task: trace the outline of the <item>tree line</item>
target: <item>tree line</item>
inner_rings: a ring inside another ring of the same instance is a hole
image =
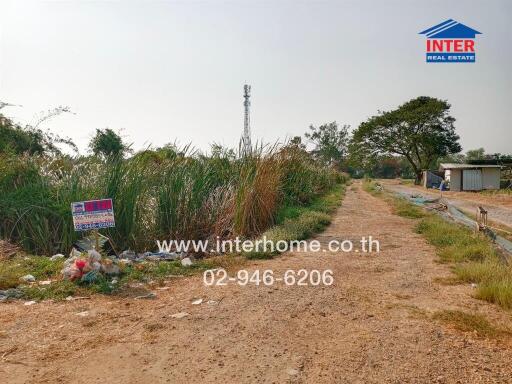
[[[293,137],[288,144],[309,151],[314,158],[327,166],[335,167],[348,173],[353,177],[367,175],[372,177],[389,178],[399,177],[421,179],[422,169],[436,169],[440,162],[460,162],[486,159],[512,163],[512,156],[499,154],[486,154],[483,148],[476,149],[461,153],[460,137],[455,130],[455,119],[450,113],[450,105],[447,101],[421,95],[389,111],[379,111],[352,131],[348,125],[339,125],[335,121],[315,127],[311,125],[305,135]],[[69,108],[60,107],[43,114],[35,125],[22,127],[0,113],[0,152],[26,153],[37,155],[62,155],[58,145],[66,145],[77,152],[76,145],[68,138],[62,138],[42,130],[39,126],[47,120],[63,113],[70,113]],[[132,152],[131,148],[116,130],[98,128],[89,143],[89,152],[101,157],[123,156]],[[169,151],[172,146],[166,146],[162,151]],[[219,149],[213,144],[212,153]],[[0,109],[7,104],[0,103]]]

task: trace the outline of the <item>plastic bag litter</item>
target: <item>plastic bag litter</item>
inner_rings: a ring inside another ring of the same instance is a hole
[[[76,251],[73,256],[67,259],[64,263],[64,267],[61,272],[64,278],[65,279],[73,281],[80,279],[80,281],[90,283],[96,281],[102,272],[109,275],[119,274],[121,269],[110,259],[103,259],[100,253],[93,249],[88,251],[86,255],[83,254]]]

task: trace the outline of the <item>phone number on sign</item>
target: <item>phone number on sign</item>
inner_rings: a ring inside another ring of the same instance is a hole
[[[309,270],[304,269],[296,270],[288,270],[281,274],[276,276],[272,270],[258,270],[250,271],[242,269],[237,272],[235,276],[230,277],[225,269],[216,269],[206,270],[203,274],[203,281],[206,286],[224,286],[230,283],[235,283],[239,285],[244,286],[249,284],[270,286],[276,283],[283,283],[287,285],[308,286],[317,286],[322,285],[329,286],[334,283],[334,279],[332,270]]]

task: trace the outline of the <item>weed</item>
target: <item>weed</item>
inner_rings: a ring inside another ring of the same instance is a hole
[[[511,336],[512,334],[509,330],[498,328],[493,325],[483,316],[479,314],[472,314],[456,310],[443,310],[445,311],[436,312],[433,316],[433,318],[447,324],[460,331],[465,332],[475,332],[478,336],[488,338],[496,338],[506,336]]]

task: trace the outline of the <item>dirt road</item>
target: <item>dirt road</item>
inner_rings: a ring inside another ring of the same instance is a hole
[[[480,193],[468,192],[454,192],[448,191],[443,193],[443,198],[456,207],[469,213],[475,214],[478,206],[482,206],[488,211],[489,219],[494,222],[512,228],[512,196],[508,195],[484,195]],[[428,190],[420,186],[410,185],[404,185],[398,184],[399,180],[394,179],[388,180],[379,180],[387,189],[398,192],[413,193],[418,193],[424,196],[435,197],[439,197],[440,192],[432,189]]]
[[[324,244],[332,239],[358,239],[369,234],[380,241],[381,253],[288,253],[276,259],[249,264],[250,269],[272,269],[275,277],[287,270],[333,270],[335,282],[332,286],[287,286],[281,282],[270,287],[250,285],[242,287],[234,283],[215,288],[205,287],[199,277],[174,279],[167,290],[156,291],[158,298],[153,300],[138,300],[99,296],[90,300],[56,303],[41,303],[31,306],[15,303],[0,305],[0,376],[4,383],[255,383],[465,383],[510,382],[512,375],[512,349],[503,341],[481,339],[470,333],[463,333],[431,319],[432,314],[440,310],[453,309],[484,314],[494,323],[510,324],[510,315],[489,304],[472,298],[470,286],[446,286],[437,284],[433,279],[450,275],[449,267],[436,263],[435,250],[413,231],[413,221],[393,215],[385,202],[366,193],[357,185],[350,188],[332,224],[318,239]],[[202,305],[191,305],[191,299],[204,298]],[[186,311],[188,316],[178,319],[170,315]]]

